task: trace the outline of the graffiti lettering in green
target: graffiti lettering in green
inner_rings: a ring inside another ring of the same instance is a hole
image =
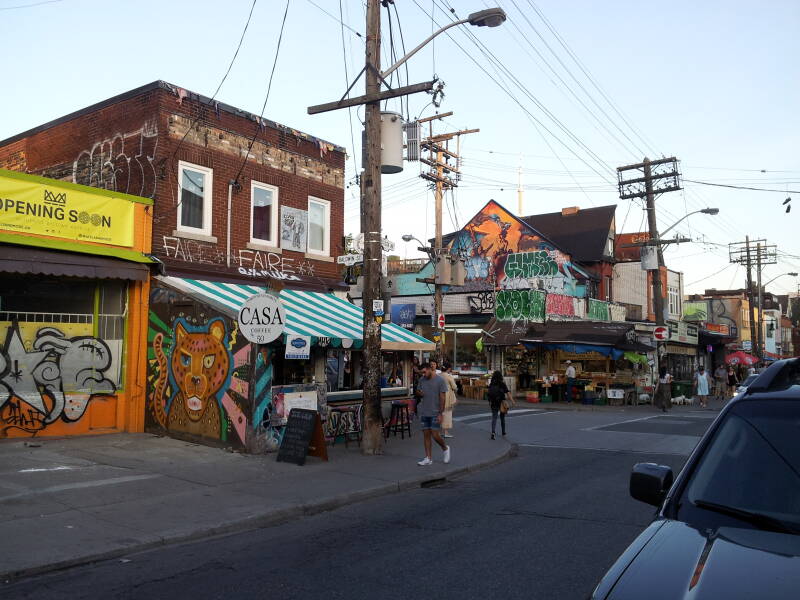
[[[505,266],[505,273],[508,278],[554,277],[560,273],[556,262],[547,251],[533,251],[535,252],[513,253],[508,255]]]
[[[600,321],[610,321],[610,315],[609,304],[605,302],[593,299],[588,299],[588,304],[587,317],[589,320]]]
[[[543,322],[545,315],[545,301],[546,295],[544,291],[524,289],[522,290],[502,290],[497,292],[496,299],[496,309],[495,314],[497,319],[502,321],[523,319],[531,321]]]

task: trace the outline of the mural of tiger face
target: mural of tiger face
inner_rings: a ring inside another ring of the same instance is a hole
[[[153,405],[154,415],[161,426],[169,430],[218,439],[221,437],[221,415],[217,397],[230,375],[230,357],[224,342],[226,332],[223,320],[215,319],[209,322],[207,331],[189,332],[180,320],[175,326],[174,342],[168,362],[163,350],[163,334],[158,334],[152,342],[160,369]],[[168,375],[174,387],[171,401],[165,411],[164,393]]]

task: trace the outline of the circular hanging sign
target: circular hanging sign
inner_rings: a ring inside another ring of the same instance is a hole
[[[283,332],[286,318],[284,309],[277,297],[264,293],[252,296],[240,307],[237,319],[239,329],[247,340],[254,343],[265,344],[277,339]]]

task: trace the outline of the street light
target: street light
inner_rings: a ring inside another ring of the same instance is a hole
[[[706,208],[691,212],[685,215],[664,231],[660,235],[659,237],[663,237],[667,232],[671,230],[682,221],[692,215],[701,213],[711,215],[716,215],[720,212],[718,208]]]
[[[427,254],[431,257],[433,251],[431,247],[426,246],[423,242],[414,236],[408,234],[404,234],[401,239],[405,242],[409,242],[414,240],[420,243],[421,245],[418,250]]]
[[[462,19],[448,24],[438,30],[432,34],[407,54],[386,70],[379,75],[384,79],[392,73],[426,45],[437,36],[449,29],[457,25],[468,24],[479,27],[496,27],[502,24],[507,18],[505,11],[499,7],[495,7],[475,12],[469,15],[466,19]]]
[[[778,275],[774,277],[761,287],[765,288],[771,283],[777,279],[783,276],[788,276],[797,277],[799,274],[796,272],[786,272],[788,273],[783,273]]]

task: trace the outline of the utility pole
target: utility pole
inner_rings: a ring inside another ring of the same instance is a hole
[[[435,195],[435,230],[434,245],[432,254],[435,268],[434,285],[434,325],[438,329],[438,320],[443,311],[442,283],[437,283],[440,267],[445,259],[442,244],[442,226],[443,216],[442,207],[444,191],[457,187],[457,179],[460,174],[459,166],[460,158],[458,152],[452,152],[449,148],[449,142],[453,139],[460,140],[461,135],[479,132],[479,129],[469,129],[433,136],[433,121],[454,114],[450,112],[419,120],[420,123],[429,122],[429,136],[422,141],[421,147],[429,152],[429,158],[420,158],[422,162],[430,167],[430,172],[419,175],[424,179],[433,182]],[[439,332],[436,343],[436,356],[441,356],[443,332]],[[449,158],[457,161],[455,166],[448,163]],[[450,177],[454,173],[456,177]]]
[[[751,340],[751,351],[758,355],[756,332],[755,305],[753,295],[752,272],[752,263],[750,249],[749,236],[746,236],[746,253],[747,275],[747,293],[749,308],[750,334]]]
[[[731,263],[745,264],[747,268],[747,296],[749,307],[751,350],[759,359],[763,358],[762,300],[763,296],[761,281],[761,272],[764,265],[777,264],[777,247],[766,243],[764,239],[752,240],[747,235],[744,242],[737,242],[729,244],[729,259]],[[754,294],[753,287],[752,269],[755,262],[756,269],[757,289]],[[758,315],[754,314],[758,309]]]
[[[363,393],[365,422],[363,427],[364,447],[375,453],[382,453],[382,421],[380,391],[381,349],[381,326],[374,316],[373,301],[380,299],[380,274],[382,253],[381,242],[381,126],[380,101],[368,101],[365,107],[366,149],[366,162],[364,166],[362,208],[364,215],[364,286],[362,298],[363,318],[363,354],[364,370]],[[364,71],[367,97],[375,97],[380,91],[380,0],[368,0],[366,14],[366,59]]]
[[[623,199],[644,198],[648,221],[649,241],[643,244],[649,247],[655,247],[657,258],[657,270],[652,276],[653,301],[656,325],[665,325],[664,308],[664,291],[661,278],[665,268],[662,246],[668,243],[676,243],[683,240],[661,240],[658,230],[655,207],[656,194],[681,190],[677,158],[673,157],[652,161],[645,157],[641,163],[617,168],[618,174],[619,197]],[[656,368],[660,364],[663,347],[660,342],[657,342]],[[630,173],[635,174],[631,178]]]

